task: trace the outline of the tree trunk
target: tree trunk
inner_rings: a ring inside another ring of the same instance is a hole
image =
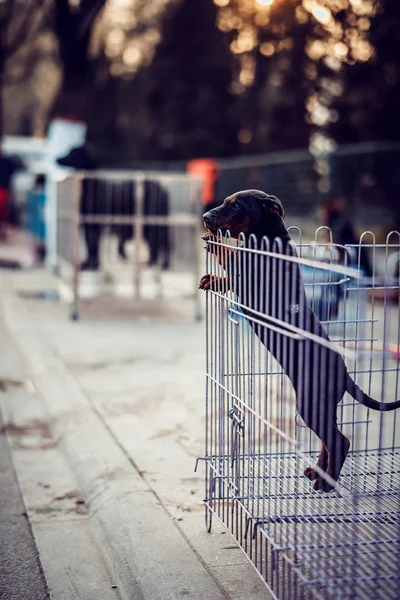
[[[89,56],[89,48],[92,30],[96,18],[104,6],[107,0],[87,0],[81,2],[79,12],[72,8],[67,0],[55,0],[55,27],[59,45],[59,54],[63,76],[60,88],[49,117],[49,121],[59,118],[70,120],[87,122],[90,113],[91,93],[94,83],[94,62]]]
[[[87,122],[88,116],[90,109],[90,104],[92,87],[91,82],[87,80],[83,81],[79,77],[71,76],[66,73],[63,77],[59,91],[56,97],[52,108],[49,115],[49,122],[58,118],[67,120]]]

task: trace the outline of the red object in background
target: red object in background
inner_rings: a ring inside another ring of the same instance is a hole
[[[215,188],[215,183],[219,175],[218,163],[214,160],[205,158],[203,159],[193,159],[187,163],[187,173],[203,177],[204,182],[203,185],[203,192],[202,194],[204,206],[210,205],[214,200]]]
[[[1,223],[5,220],[6,212],[6,206],[8,195],[8,191],[4,188],[0,188],[0,223]]]

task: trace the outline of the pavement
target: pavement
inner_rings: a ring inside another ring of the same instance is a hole
[[[0,268],[5,268],[16,269],[33,266],[37,261],[37,256],[36,258],[34,243],[30,235],[21,229],[7,226],[5,230],[0,232]]]
[[[204,527],[204,472],[193,473],[196,459],[204,453],[204,389],[205,355],[204,324],[193,321],[193,305],[175,299],[147,306],[147,313],[134,308],[127,299],[82,302],[80,321],[71,323],[67,306],[42,292],[57,288],[57,282],[43,270],[0,271],[1,318],[8,359],[1,371],[0,407],[3,415],[2,455],[10,458],[5,448],[11,448],[18,485],[2,472],[7,488],[6,494],[20,519],[0,534],[0,540],[31,534],[25,545],[33,554],[30,560],[27,553],[6,551],[11,561],[24,563],[27,573],[36,573],[35,581],[55,600],[73,599],[98,600],[109,599],[171,600],[189,598],[196,600],[258,600],[270,597],[263,583],[232,538],[216,522],[210,535]],[[30,599],[46,597],[33,589]]]
[[[0,556],[0,597],[9,600],[28,600],[32,598],[44,600],[50,597],[40,561],[30,523],[27,517],[26,507],[21,493],[18,479],[13,460],[11,446],[5,434],[7,430],[0,411],[0,457]],[[25,393],[19,389],[23,386],[20,378],[21,369],[15,356],[10,352],[11,342],[4,329],[0,325],[0,375],[1,389],[3,393],[7,392],[12,396]],[[11,423],[7,428],[11,431]]]

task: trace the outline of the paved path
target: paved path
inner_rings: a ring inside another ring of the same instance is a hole
[[[26,511],[13,461],[11,449],[6,432],[1,410],[0,411],[0,557],[0,598],[6,600],[44,600],[50,597],[40,561],[38,552]],[[10,340],[3,327],[0,327],[0,395],[11,395],[13,388],[20,386],[20,367],[10,352]]]
[[[28,365],[27,376],[35,388],[28,402],[3,401],[7,419],[25,424],[25,435],[14,441],[13,452],[27,508],[52,596],[57,600],[71,599],[100,600],[104,599],[173,600],[185,597],[195,600],[261,600],[269,597],[263,584],[240,550],[223,529],[216,524],[211,535],[204,529],[203,474],[193,472],[196,457],[204,452],[204,346],[203,325],[189,320],[177,321],[156,313],[151,320],[133,319],[110,305],[110,317],[86,315],[79,323],[71,323],[65,306],[49,300],[35,300],[18,297],[16,290],[32,291],[54,286],[54,280],[41,280],[38,274],[8,272],[0,283],[4,316],[10,331]]]
[[[0,267],[11,268],[30,267],[35,263],[36,259],[34,251],[34,245],[31,237],[24,231],[16,228],[8,227],[6,233],[6,238],[0,237]]]

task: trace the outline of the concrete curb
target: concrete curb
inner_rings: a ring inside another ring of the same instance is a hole
[[[0,435],[0,453],[1,457],[0,476],[2,484],[0,488],[0,545],[1,549],[0,558],[0,597],[12,600],[29,600],[34,597],[43,600],[51,599],[48,583],[39,557],[39,553],[31,523],[25,518],[26,512],[26,507],[19,484],[16,467],[13,460],[11,444],[6,435]],[[0,405],[0,429],[4,429],[3,411]]]
[[[212,576],[189,545],[156,496],[139,474],[98,416],[75,380],[61,361],[52,354],[51,347],[35,328],[22,302],[14,295],[4,294],[2,300],[6,327],[28,364],[32,382],[44,401],[49,423],[77,478],[90,512],[98,524],[105,548],[117,576],[121,598],[143,600],[173,600],[186,596],[195,600],[221,600],[229,597]]]

